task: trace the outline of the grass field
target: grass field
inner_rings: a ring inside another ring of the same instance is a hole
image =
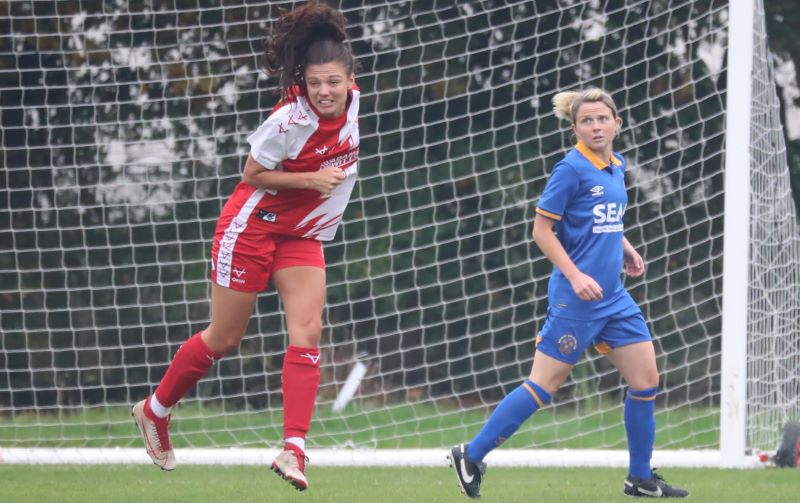
[[[221,467],[186,465],[171,473],[162,472],[150,465],[0,465],[0,502],[186,501],[191,502],[377,502],[468,502],[458,491],[454,475],[446,466],[442,449],[442,468],[347,468],[314,466],[312,459],[307,471],[312,488],[300,494],[264,466]],[[324,410],[315,415],[313,441],[322,448],[350,442],[364,446],[394,448],[428,448],[454,444],[472,436],[486,419],[486,411],[456,411],[445,415],[429,406],[409,405],[378,410],[349,409],[347,415],[334,415]],[[12,447],[141,447],[141,437],[130,419],[128,407],[109,407],[96,410],[85,409],[75,414],[24,414],[0,419],[0,445]],[[631,501],[622,495],[623,468],[490,468],[483,489],[483,502],[586,502]],[[749,470],[681,469],[663,469],[666,479],[689,489],[695,502],[798,502],[800,470]],[[179,407],[171,432],[177,448],[223,446],[278,446],[280,418],[272,413],[241,413],[223,416],[215,408]],[[625,448],[625,435],[619,411],[600,406],[595,410],[584,410],[577,421],[574,413],[545,410],[517,433],[505,447]],[[656,448],[716,447],[718,440],[718,410],[711,408],[689,408],[658,412],[659,432]]]
[[[184,466],[171,473],[162,472],[152,466],[62,466],[0,465],[0,501],[9,502],[240,502],[315,502],[336,503],[368,502],[373,503],[408,502],[468,502],[459,492],[453,474],[448,468],[336,468],[308,467],[310,489],[303,493],[297,492],[265,467],[220,467]],[[493,470],[490,466],[482,491],[482,502],[512,503],[516,502],[557,503],[632,501],[621,493],[624,470],[599,468],[542,469],[498,468]],[[666,479],[691,490],[690,502],[797,503],[800,486],[800,469],[734,470],[673,468],[663,471]]]

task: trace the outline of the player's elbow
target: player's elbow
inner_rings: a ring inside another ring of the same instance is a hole
[[[259,171],[263,171],[263,169],[259,170],[255,161],[250,157],[249,157],[242,172],[241,182],[242,182],[252,186],[257,186],[257,175]]]
[[[532,233],[532,238],[535,243],[541,247],[541,245],[546,236],[545,232],[552,232],[544,226],[541,222],[541,218],[537,217],[534,223]]]
[[[253,186],[255,186],[255,178],[253,173],[246,169],[242,171],[242,174],[241,181],[246,184]]]

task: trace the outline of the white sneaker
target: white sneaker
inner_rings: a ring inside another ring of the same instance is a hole
[[[301,451],[293,449],[289,447],[285,447],[272,463],[272,470],[295,487],[299,491],[305,491],[308,487],[308,482],[304,474],[305,463],[309,460]]]
[[[150,457],[155,465],[159,466],[162,470],[170,471],[176,469],[176,461],[169,437],[168,431],[170,416],[163,418],[158,418],[149,411],[148,398],[137,403],[133,408],[131,414],[143,437],[147,453]]]

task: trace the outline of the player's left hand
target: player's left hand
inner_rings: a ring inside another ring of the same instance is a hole
[[[645,269],[644,262],[640,254],[636,250],[632,248],[624,250],[623,257],[623,269],[626,275],[633,277],[638,277],[642,275]]]

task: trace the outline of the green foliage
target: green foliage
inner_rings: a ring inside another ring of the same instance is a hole
[[[781,118],[784,123],[789,120],[788,110],[796,110],[800,105],[800,97],[792,92],[792,86],[797,89],[798,81],[797,76],[800,72],[800,39],[794,35],[800,31],[800,3],[793,0],[766,0],[764,4],[770,49],[779,60],[793,63],[795,71],[795,80],[784,83],[779,89],[779,95],[781,103]],[[787,126],[786,142],[788,162],[792,175],[792,191],[796,208],[800,203],[800,137],[789,138]]]

